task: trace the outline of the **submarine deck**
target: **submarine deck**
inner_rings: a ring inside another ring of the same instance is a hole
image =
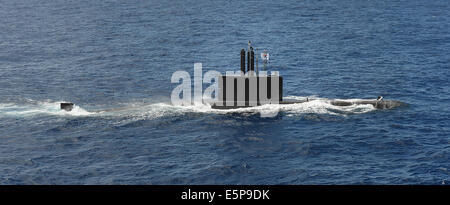
[[[403,105],[405,103],[399,102],[401,101],[389,100],[384,100],[380,101],[376,100],[359,100],[355,101],[337,100],[330,100],[329,103],[335,106],[349,106],[354,105],[369,104],[374,106],[375,108],[380,109],[389,109]],[[218,105],[214,103],[211,107],[213,109],[234,109],[245,108],[256,107],[254,106],[247,105],[241,106],[235,105],[229,106],[231,105]],[[310,99],[312,100],[284,100],[277,103],[283,105],[291,104],[306,103],[304,102],[314,101],[314,99]],[[262,106],[259,102],[257,106]],[[227,103],[223,103],[221,104],[225,104]]]

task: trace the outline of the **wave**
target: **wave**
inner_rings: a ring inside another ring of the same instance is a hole
[[[152,104],[138,103],[132,103],[116,109],[106,110],[102,112],[102,116],[110,116],[131,118],[128,120],[145,120],[163,117],[167,117],[185,115],[193,113],[196,114],[216,114],[220,115],[225,114],[237,114],[250,115],[264,113],[282,113],[287,116],[297,116],[307,114],[318,114],[342,116],[367,113],[376,110],[371,104],[356,104],[348,106],[335,106],[330,103],[331,99],[324,98],[320,98],[313,96],[304,97],[296,96],[289,96],[284,99],[301,100],[305,100],[309,98],[309,102],[294,104],[268,104],[256,107],[220,110],[221,109],[212,109],[210,105],[206,104],[200,104],[185,106],[177,106],[166,103],[156,103]],[[348,99],[342,101],[357,101],[363,99]]]
[[[136,120],[143,119],[151,119],[181,115],[189,113],[222,114],[237,113],[250,114],[282,112],[288,116],[293,116],[311,113],[318,114],[324,114],[344,116],[349,115],[367,113],[376,109],[371,105],[360,105],[356,104],[349,106],[336,106],[329,103],[330,99],[324,98],[320,98],[313,96],[308,96],[309,102],[294,104],[268,104],[256,107],[233,109],[226,110],[212,109],[210,105],[205,104],[201,104],[185,106],[176,106],[169,103],[131,103],[120,105],[110,109],[88,110],[84,109],[77,105],[75,105],[72,111],[68,112],[60,109],[60,101],[53,102],[49,101],[39,102],[31,101],[31,103],[21,104],[8,103],[4,104],[0,104],[0,116],[8,116],[23,117],[41,115],[70,116],[82,116],[117,117],[132,118]],[[300,100],[304,100],[308,97],[294,96],[288,96],[284,99]],[[342,101],[356,101],[362,99],[348,99]]]
[[[45,115],[68,116],[86,116],[94,114],[94,113],[86,111],[86,110],[76,105],[74,106],[72,111],[68,112],[60,109],[60,105],[63,101],[56,102],[46,101],[38,101],[28,100],[28,103],[18,103],[20,104],[10,103],[0,104],[0,117],[4,116],[21,117],[25,117],[41,115]]]

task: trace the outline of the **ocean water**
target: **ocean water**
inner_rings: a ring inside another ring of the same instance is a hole
[[[375,1],[343,0],[321,1],[154,1],[70,1],[5,0],[0,2],[0,184],[446,184],[450,183],[450,0]],[[275,105],[228,111],[213,110],[207,105],[175,106],[170,103],[170,93],[179,84],[169,82],[174,71],[183,70],[193,74],[193,63],[202,62],[204,71],[215,70],[222,72],[239,69],[239,51],[247,46],[249,40],[260,49],[268,49],[271,56],[269,70],[278,70],[284,78],[284,95],[293,99],[315,98],[319,100],[297,105]],[[388,110],[378,110],[366,105],[335,107],[326,102],[330,99],[372,99],[380,95],[386,99],[399,100],[408,105]],[[61,111],[58,107],[63,100],[77,104],[72,112]],[[276,117],[263,119],[258,112],[280,109]]]

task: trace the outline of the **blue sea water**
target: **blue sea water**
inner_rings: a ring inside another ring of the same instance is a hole
[[[319,1],[205,1],[70,1],[5,0],[0,2],[0,184],[446,184],[450,183],[450,0],[375,1],[343,0]],[[193,63],[202,62],[204,71],[215,70],[222,72],[239,69],[239,50],[246,47],[249,39],[255,47],[268,49],[271,55],[270,70],[279,70],[284,79],[284,95],[293,98],[317,98],[321,100],[298,105],[279,107],[280,113],[274,118],[263,118],[257,112],[272,107],[226,112],[212,110],[207,106],[175,106],[170,104],[170,94],[178,84],[169,82],[174,71],[183,70],[193,74]],[[326,103],[327,99],[358,99],[375,98],[379,96],[404,102],[406,106],[388,110],[376,110],[368,106],[336,107]],[[77,106],[69,113],[59,110],[58,103],[63,101],[75,102]]]

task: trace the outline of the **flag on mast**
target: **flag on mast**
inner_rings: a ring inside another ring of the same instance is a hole
[[[265,49],[263,53],[261,53],[261,58],[265,61],[269,61],[269,53],[267,53],[267,49],[266,51]]]

